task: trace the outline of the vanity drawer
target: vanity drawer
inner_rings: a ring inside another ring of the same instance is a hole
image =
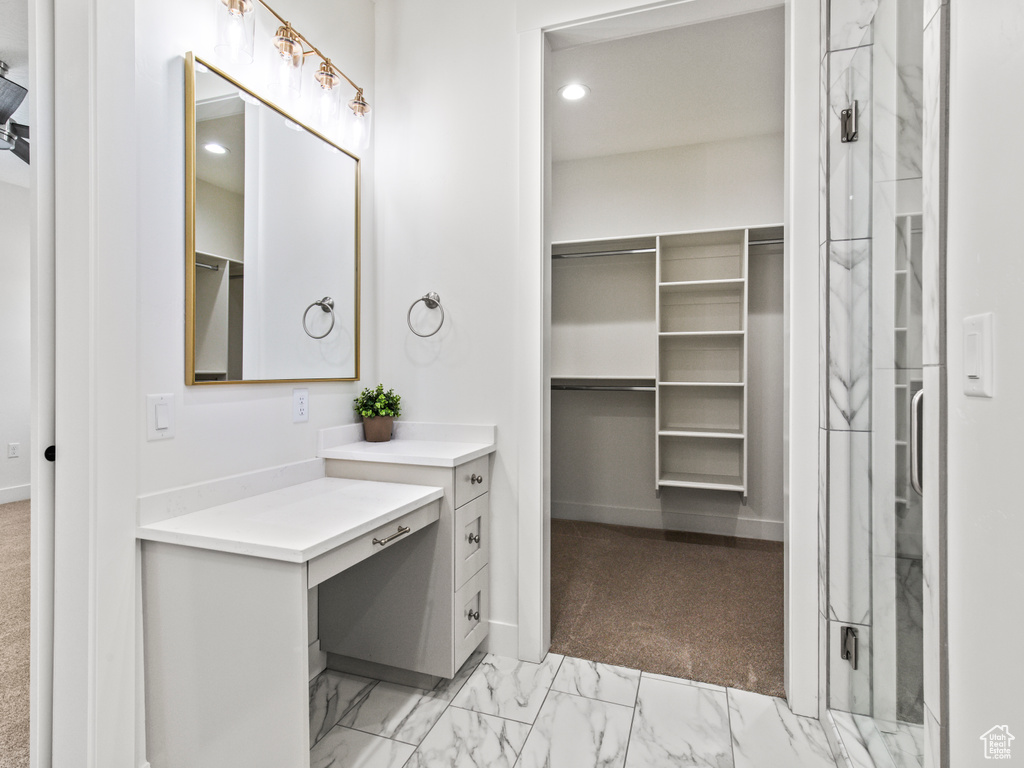
[[[440,498],[427,504],[391,522],[381,526],[347,543],[337,547],[309,561],[307,577],[309,589],[360,562],[407,539],[418,531],[439,520],[440,514]]]
[[[458,669],[466,659],[479,645],[487,635],[489,626],[489,588],[488,575],[489,569],[485,566],[455,594],[454,636],[455,644],[454,668]]]
[[[467,580],[488,562],[489,544],[489,494],[484,494],[457,509],[455,513],[455,590],[461,588]]]
[[[455,468],[455,485],[454,489],[455,507],[458,508],[488,491],[490,486],[489,463],[489,456],[484,456],[461,465]]]

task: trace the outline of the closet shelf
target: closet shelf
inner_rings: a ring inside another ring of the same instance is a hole
[[[691,473],[665,473],[659,478],[658,485],[664,487],[670,487],[691,488],[745,492],[745,488],[738,477]]]
[[[726,331],[696,331],[674,332],[660,332],[658,337],[706,337],[739,336],[744,336],[746,331],[740,330],[730,330]]]
[[[698,429],[678,430],[659,430],[658,435],[664,437],[696,437],[705,438],[742,440],[746,437],[742,432],[730,431]]]
[[[745,386],[745,382],[707,382],[685,381],[659,381],[658,385],[664,387],[719,387],[742,388]]]
[[[726,287],[737,287],[742,286],[746,282],[745,278],[725,278],[723,279],[702,280],[694,281],[684,281],[662,282],[658,285],[661,289],[678,290],[695,290],[710,289]]]

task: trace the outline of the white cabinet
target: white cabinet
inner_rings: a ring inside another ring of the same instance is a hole
[[[396,423],[396,438],[389,444],[346,443],[343,448],[322,450],[328,476],[442,487],[443,491],[439,521],[432,529],[348,570],[319,586],[319,642],[331,668],[367,671],[365,663],[449,679],[487,635],[489,616],[488,564],[490,547],[489,513],[492,445],[483,456],[450,459],[449,466],[416,464],[414,441],[399,438],[405,424]],[[396,571],[404,576],[395,580]]]

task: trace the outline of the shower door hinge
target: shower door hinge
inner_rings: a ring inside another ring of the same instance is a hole
[[[841,646],[840,651],[841,659],[849,661],[853,669],[857,671],[857,655],[858,649],[857,632],[854,627],[844,626],[841,629],[840,640]]]
[[[854,100],[851,107],[841,111],[841,143],[847,143],[856,141],[858,137],[857,118],[857,112],[858,102]]]

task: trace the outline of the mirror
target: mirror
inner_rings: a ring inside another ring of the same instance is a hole
[[[186,55],[186,384],[283,381],[359,379],[359,201],[360,161],[274,105],[253,94],[222,72],[190,54]]]

